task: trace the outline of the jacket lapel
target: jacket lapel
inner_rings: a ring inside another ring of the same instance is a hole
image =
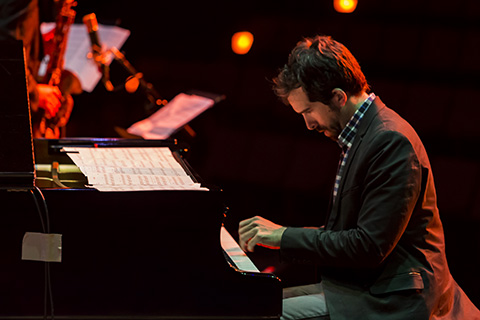
[[[356,152],[361,145],[363,141],[364,136],[378,112],[378,111],[385,106],[377,96],[372,103],[363,117],[359,125],[358,130],[351,148],[348,152],[348,156],[342,174],[337,194],[335,201],[331,200],[332,205],[329,216],[327,216],[326,225],[326,229],[332,228],[337,218],[339,211],[339,200],[343,191],[345,187],[345,178],[348,174],[355,157]]]

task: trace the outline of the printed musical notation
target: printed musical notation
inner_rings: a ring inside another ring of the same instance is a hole
[[[62,149],[64,150],[87,178],[90,187],[94,188],[100,191],[131,191],[164,190],[208,190],[192,180],[175,158],[169,148],[165,147],[127,148],[96,148],[74,147],[66,147]]]

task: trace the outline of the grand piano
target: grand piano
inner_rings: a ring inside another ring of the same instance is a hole
[[[2,76],[2,87],[8,75],[11,83],[24,79],[16,100],[2,101],[6,110],[15,109],[14,113],[0,116],[1,125],[14,119],[15,132],[0,130],[1,147],[9,152],[0,155],[0,194],[2,222],[0,226],[0,319],[163,319],[279,319],[281,312],[281,282],[274,274],[243,270],[230,258],[221,242],[221,234],[228,233],[222,226],[228,216],[221,189],[205,184],[184,159],[185,148],[174,140],[93,139],[31,139],[24,75],[18,67],[24,60],[0,56],[0,64],[16,71]],[[178,162],[192,179],[208,187],[208,191],[182,190],[103,192],[86,186],[88,179],[80,170],[64,173],[58,168],[75,165],[63,148],[71,146],[83,148],[121,147],[125,148],[168,147]],[[22,260],[23,241],[26,233],[61,235],[61,262]],[[39,167],[51,169],[42,172]]]

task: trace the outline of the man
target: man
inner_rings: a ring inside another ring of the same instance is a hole
[[[0,40],[22,40],[24,45],[27,68],[27,80],[28,85],[30,106],[32,114],[32,127],[34,137],[58,138],[59,134],[40,126],[47,119],[52,119],[57,116],[58,111],[62,109],[62,115],[59,119],[59,123],[62,128],[66,125],[70,116],[73,105],[73,100],[70,94],[62,94],[59,87],[46,84],[38,83],[38,73],[43,53],[42,50],[42,39],[40,31],[40,12],[38,0],[0,0]],[[76,88],[73,93],[81,92]],[[78,86],[76,81],[73,81]]]
[[[322,283],[284,289],[283,319],[409,319],[480,319],[480,313],[452,278],[446,260],[443,229],[436,203],[436,196],[432,172],[427,154],[418,136],[410,125],[372,93],[357,61],[345,46],[328,37],[319,36],[299,42],[293,50],[286,65],[274,81],[276,94],[292,106],[293,110],[304,117],[308,129],[320,131],[340,145],[342,152],[331,202],[325,225],[319,228],[294,228],[281,226],[258,216],[239,222],[239,243],[244,250],[252,252],[257,245],[279,250],[283,261],[319,264],[321,272]]]

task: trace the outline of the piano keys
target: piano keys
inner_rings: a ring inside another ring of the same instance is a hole
[[[85,187],[87,179],[79,169],[63,173],[53,170],[57,177],[47,177],[44,172],[37,172],[36,184],[41,191],[48,209],[48,217],[37,196],[40,210],[36,209],[34,195],[27,189],[4,189],[0,191],[0,200],[4,207],[0,235],[2,258],[0,285],[0,320],[14,317],[37,318],[51,314],[50,298],[52,298],[55,318],[62,319],[279,319],[281,312],[282,289],[280,281],[274,274],[258,272],[251,261],[249,267],[232,266],[224,254],[233,253],[230,260],[236,260],[241,254],[225,244],[223,239],[234,240],[222,226],[226,215],[222,191],[203,182],[183,158],[184,148],[174,141],[103,139],[73,139],[49,140],[35,140],[35,161],[38,168],[57,163],[63,167],[75,168],[75,164],[62,150],[63,146],[99,147],[169,147],[191,178],[207,187],[210,191],[178,190],[116,192],[103,192]],[[62,262],[49,262],[21,260],[22,238],[27,231],[45,233],[46,223],[50,233],[62,234]],[[46,264],[50,273],[46,277]]]
[[[226,229],[226,228],[222,226],[220,235],[221,239],[221,245],[223,249],[227,259],[231,266],[241,271],[259,272],[258,268],[255,265],[237,243]]]

